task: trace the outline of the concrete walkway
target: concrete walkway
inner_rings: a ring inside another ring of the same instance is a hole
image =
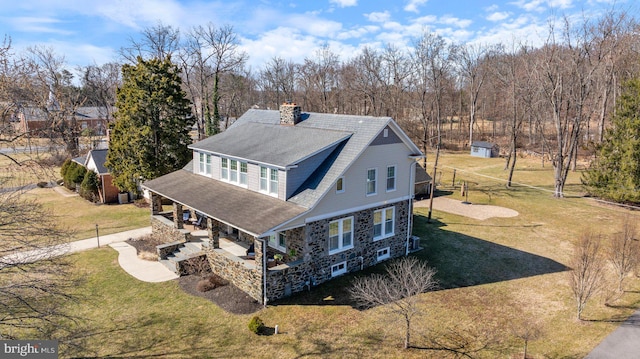
[[[151,233],[151,226],[137,229],[76,241],[65,244],[17,253],[0,258],[0,267],[14,263],[31,263],[54,257],[101,247],[108,245],[119,252],[118,262],[125,271],[134,277],[142,281],[151,282],[158,282],[171,280],[179,277],[159,262],[143,260],[138,257],[136,249],[130,245],[124,242],[130,238],[137,238]]]
[[[118,261],[123,270],[124,270],[132,276],[139,280],[147,282],[162,282],[178,278],[178,276],[158,261],[153,261],[143,260],[138,257],[136,249],[132,246],[124,242],[110,243],[109,246],[119,252]]]

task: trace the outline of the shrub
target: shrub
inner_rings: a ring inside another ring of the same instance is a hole
[[[65,178],[71,163],[72,163],[71,159],[66,159],[63,163],[60,170],[60,173],[63,178]]]
[[[99,185],[98,177],[96,173],[92,171],[86,171],[83,179],[80,186],[80,196],[92,202],[96,200],[98,196],[97,197]]]
[[[203,279],[197,282],[196,289],[200,292],[206,292],[208,291],[216,288],[216,285],[209,280],[205,279]]]
[[[80,184],[83,180],[86,173],[86,168],[76,163],[71,161],[67,166],[63,176],[65,187],[71,190],[75,190],[76,184]]]
[[[46,188],[48,185],[48,183],[43,181],[37,183],[37,187],[42,188]]]
[[[264,322],[258,316],[254,316],[250,321],[248,325],[249,330],[256,334],[261,334],[264,329]]]

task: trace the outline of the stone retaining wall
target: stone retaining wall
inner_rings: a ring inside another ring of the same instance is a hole
[[[161,215],[153,215],[151,219],[151,223],[152,231],[154,237],[162,239],[162,241],[166,243],[177,242],[187,242],[191,241],[193,237],[188,230],[184,229],[179,229],[175,228],[172,220],[168,219]]]
[[[259,243],[257,240],[256,247],[256,265],[249,265],[246,261],[227,252],[221,249],[215,249],[207,248],[205,251],[208,260],[214,273],[227,280],[240,289],[245,292],[258,301],[262,303],[262,274],[261,272],[262,266],[258,264],[258,252]]]

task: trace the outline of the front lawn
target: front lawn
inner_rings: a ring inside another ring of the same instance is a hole
[[[506,190],[504,183],[488,177],[506,178],[503,159],[469,159],[469,154],[447,154],[440,159],[442,165],[467,169],[464,175],[459,171],[456,178],[472,182],[469,202],[505,206],[520,212],[517,217],[489,219],[482,221],[435,211],[429,223],[426,208],[416,210],[414,233],[421,237],[423,250],[415,254],[437,269],[441,289],[420,295],[422,316],[413,321],[412,345],[432,348],[403,350],[403,322],[388,314],[384,306],[362,311],[353,307],[346,291],[353,276],[382,270],[379,266],[358,274],[350,274],[303,293],[271,305],[253,314],[239,315],[227,313],[207,300],[185,294],[175,281],[151,284],[139,282],[120,269],[115,250],[105,248],[72,255],[76,275],[86,280],[76,291],[83,296],[79,302],[69,302],[69,310],[84,318],[76,328],[84,349],[60,356],[166,357],[173,358],[200,357],[313,358],[430,358],[453,357],[454,352],[435,347],[433,339],[450,349],[457,345],[467,346],[474,358],[521,358],[523,329],[535,327],[540,332],[529,344],[529,358],[582,358],[640,305],[640,280],[634,276],[625,281],[626,292],[616,300],[609,289],[589,302],[584,313],[585,322],[575,320],[575,306],[568,283],[567,265],[573,244],[580,232],[589,229],[606,235],[614,232],[627,214],[640,220],[640,214],[582,198],[554,199],[549,191],[520,186]],[[513,181],[548,189],[551,167],[542,168],[538,159],[519,159]],[[250,332],[247,325],[253,315],[259,315],[268,327],[279,326],[280,335],[257,336]],[[452,187],[452,170],[442,174],[440,189],[454,199],[463,200],[458,187]],[[98,214],[119,206],[89,206],[97,208],[93,215],[74,220],[91,233],[92,219],[103,218]],[[54,211],[65,208],[66,214],[78,212],[79,205],[60,205],[51,200]],[[579,190],[579,173],[571,173],[569,188],[576,194]],[[148,209],[139,214],[141,222],[148,221]],[[44,201],[54,194],[42,190]],[[120,220],[129,225],[129,217],[123,214]]]

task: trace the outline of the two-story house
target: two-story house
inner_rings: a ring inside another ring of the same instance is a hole
[[[424,156],[392,118],[314,113],[302,113],[300,107],[286,102],[279,110],[249,110],[224,132],[192,145],[193,161],[184,168],[142,184],[151,194],[154,232],[187,241],[191,240],[182,222],[185,207],[205,218],[208,239],[203,248],[214,272],[227,279],[259,301],[267,302],[308,288],[348,272],[356,271],[388,259],[407,255],[415,245],[411,240],[412,205],[416,159]],[[229,240],[255,250],[255,255],[247,257],[231,254],[222,244]],[[173,221],[161,222],[156,215],[161,212],[161,198],[173,202]]]

